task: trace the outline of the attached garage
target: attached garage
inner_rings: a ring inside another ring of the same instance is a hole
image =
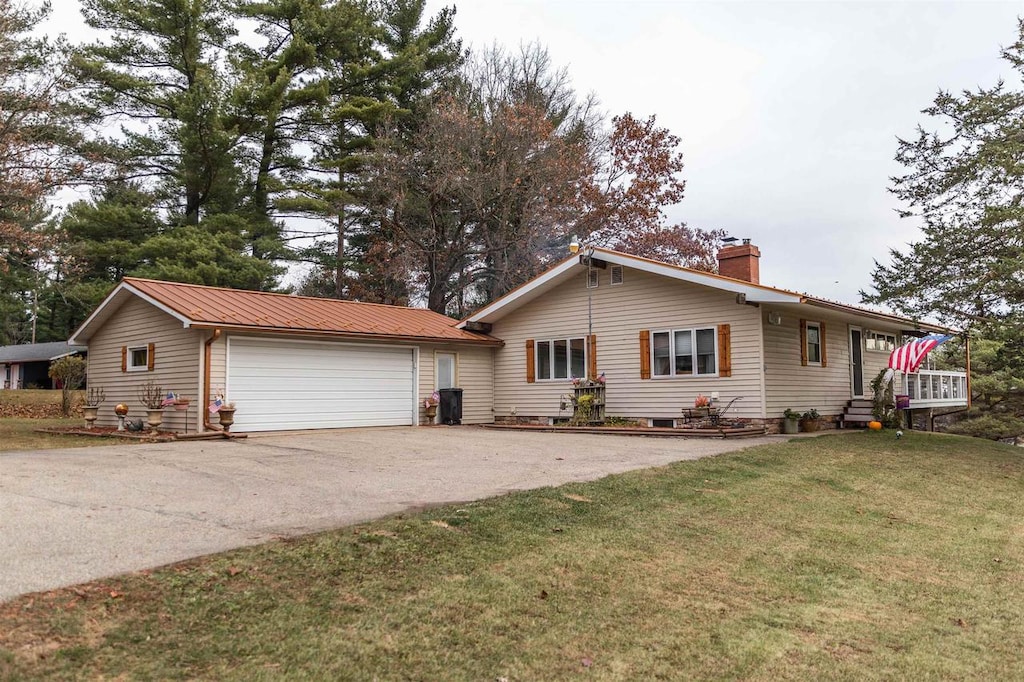
[[[410,347],[234,337],[227,339],[227,393],[238,409],[234,429],[241,431],[273,431],[278,430],[411,425],[417,423],[415,349]]]

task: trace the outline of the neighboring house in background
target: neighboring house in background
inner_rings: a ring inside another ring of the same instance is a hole
[[[815,408],[823,417],[839,418],[852,399],[871,397],[870,381],[887,365],[889,353],[906,336],[948,329],[759,284],[759,248],[746,243],[723,248],[719,254],[719,276],[603,249],[593,249],[589,268],[586,255],[571,257],[467,318],[460,327],[486,331],[506,344],[496,355],[494,374],[495,419],[500,422],[547,423],[559,416],[559,396],[567,391],[569,377],[602,372],[606,375],[606,414],[668,426],[681,417],[681,408],[692,407],[698,394],[715,397],[721,406],[738,397],[728,416],[773,427],[787,408],[802,412]],[[924,391],[915,377],[912,408],[967,405],[967,374],[962,372],[924,373]]]
[[[150,380],[165,390],[194,399],[191,414],[166,410],[164,428],[177,431],[202,429],[207,400],[195,397],[221,394],[236,405],[235,431],[255,431],[419,424],[426,419],[422,401],[438,388],[463,388],[463,423],[493,422],[491,385],[493,353],[501,341],[486,335],[459,330],[454,320],[428,310],[125,278],[72,336],[73,342],[89,344],[89,381],[105,390],[108,404],[100,412],[99,426],[116,424],[112,406],[124,401],[134,416],[145,414],[137,395],[138,387]]]
[[[67,342],[50,342],[44,343],[0,346],[0,386],[4,389],[18,389],[31,388],[48,389],[55,388],[53,380],[49,376],[50,362],[70,355],[85,354],[87,350],[86,346],[71,345]]]
[[[870,396],[870,384],[902,337],[949,329],[758,284],[758,248],[748,243],[720,250],[719,276],[603,249],[561,261],[546,272],[460,322],[426,310],[125,278],[72,336],[72,342],[89,345],[89,382],[105,390],[110,406],[123,401],[139,416],[138,387],[151,379],[165,390],[200,398],[188,425],[202,430],[207,401],[220,393],[236,405],[235,430],[246,431],[426,424],[423,400],[438,388],[463,388],[463,423],[517,422],[548,423],[563,416],[561,396],[571,391],[570,378],[606,374],[606,414],[661,425],[672,425],[699,394],[715,398],[721,406],[738,397],[728,416],[756,425],[776,426],[786,410],[817,410],[827,418],[839,418],[852,399]],[[923,371],[908,378],[913,408],[967,405],[967,373]],[[168,411],[164,426],[184,431],[185,414]],[[114,425],[113,409],[101,409],[99,425]]]

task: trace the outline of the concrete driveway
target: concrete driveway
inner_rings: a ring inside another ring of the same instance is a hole
[[[0,453],[0,600],[263,542],[351,524],[421,506],[478,499],[517,490],[595,479],[609,474],[718,454],[778,440],[775,436],[731,441],[511,432],[470,427],[447,428],[375,428],[262,435],[234,441],[206,441]]]

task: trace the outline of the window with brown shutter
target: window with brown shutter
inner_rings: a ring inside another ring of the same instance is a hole
[[[729,324],[723,324],[718,326],[719,377],[731,377],[731,328]]]
[[[642,330],[639,332],[640,352],[640,379],[651,379],[651,361],[650,338],[650,330]]]
[[[535,341],[529,338],[526,342],[526,383],[535,383],[536,379],[535,350]]]
[[[149,371],[153,371],[155,364],[155,343],[149,343],[147,348],[148,352],[147,369]]]
[[[122,346],[121,353],[121,372],[127,372],[128,356],[128,346]]]
[[[827,362],[825,351],[824,324],[819,322],[813,322],[801,319],[800,324],[800,334],[801,364],[805,366],[809,365],[826,366]]]

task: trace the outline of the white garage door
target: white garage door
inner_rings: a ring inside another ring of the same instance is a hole
[[[237,408],[233,429],[239,432],[367,426],[413,425],[415,407],[413,350],[409,348],[380,347],[352,344],[263,340],[231,337],[228,344],[227,395]]]

